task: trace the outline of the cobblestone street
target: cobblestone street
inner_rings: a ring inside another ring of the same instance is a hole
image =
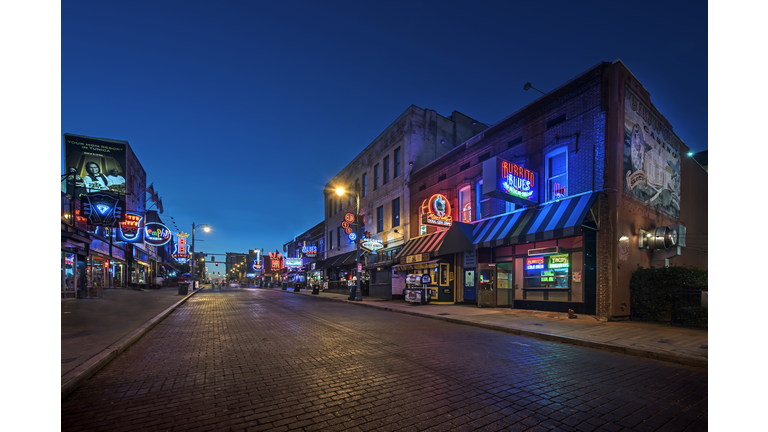
[[[540,340],[451,323],[266,290],[234,289],[222,292],[203,291],[189,299],[150,332],[62,401],[62,430],[71,431],[262,431],[314,430],[331,431],[507,430],[618,431],[707,431],[708,371]]]

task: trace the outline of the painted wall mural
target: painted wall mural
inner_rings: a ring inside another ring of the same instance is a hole
[[[629,88],[625,87],[624,140],[623,168],[624,176],[624,192],[676,218],[680,217],[680,155],[682,144],[678,137],[673,134]]]

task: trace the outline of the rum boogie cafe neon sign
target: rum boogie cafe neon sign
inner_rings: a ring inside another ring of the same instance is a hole
[[[537,173],[500,158],[496,157],[487,160],[483,162],[483,176],[484,180],[481,194],[526,206],[540,202],[538,192],[539,186]]]
[[[441,194],[436,194],[424,201],[422,205],[422,224],[427,225],[432,225],[444,227],[448,227],[452,226],[451,207],[447,198]]]

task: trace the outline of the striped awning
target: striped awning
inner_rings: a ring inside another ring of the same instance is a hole
[[[444,230],[438,232],[413,238],[408,241],[398,255],[397,254],[396,260],[409,255],[414,255],[429,252],[434,252],[441,245],[448,230]]]
[[[473,231],[473,241],[476,247],[488,247],[537,241],[577,234],[581,232],[581,225],[593,203],[598,193],[590,193],[578,195],[531,209],[526,209],[481,221],[476,224]]]

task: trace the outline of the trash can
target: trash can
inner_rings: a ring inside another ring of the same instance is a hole
[[[315,295],[319,295],[320,288],[319,285],[315,284],[316,285],[312,285],[312,294]]]
[[[300,283],[296,283],[295,285],[294,283],[294,290],[295,292],[299,292],[301,289],[301,285]]]
[[[282,290],[287,290],[288,283],[286,282],[282,282]]]
[[[178,294],[181,295],[187,295],[188,293],[190,283],[188,282],[179,282],[178,285]]]
[[[355,301],[356,299],[356,285],[350,285],[349,288],[349,296],[348,300],[351,301]]]

